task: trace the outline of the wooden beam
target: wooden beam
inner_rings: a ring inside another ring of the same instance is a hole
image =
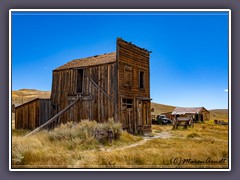
[[[116,104],[118,103],[110,96],[99,86],[85,73],[84,76],[86,76],[98,89],[108,98],[113,102]]]
[[[76,103],[80,100],[80,97],[78,97],[77,100],[76,100],[61,111],[45,123],[29,133],[24,137],[26,137],[34,134],[42,129],[51,123],[55,120],[66,111],[69,109]]]

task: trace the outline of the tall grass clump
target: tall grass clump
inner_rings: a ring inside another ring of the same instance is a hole
[[[103,144],[107,142],[108,143],[110,131],[112,135],[112,137],[111,138],[115,140],[119,138],[122,133],[122,125],[119,123],[115,123],[113,119],[108,119],[110,120],[104,123],[98,123],[95,121],[84,120],[77,124],[73,123],[74,122],[69,122],[60,126],[49,132],[49,140],[52,141],[74,141],[81,144],[82,143],[90,143],[95,141],[98,143]]]
[[[194,132],[189,134],[188,133],[187,138],[194,138],[199,137],[201,136],[197,133]]]
[[[81,152],[89,150],[96,150],[102,147],[100,146],[109,144],[109,131],[111,131],[113,136],[111,138],[111,144],[114,145],[117,143],[117,139],[121,142],[122,127],[120,123],[115,123],[111,118],[108,122],[102,123],[98,123],[95,121],[84,120],[79,123],[68,122],[68,123],[60,125],[60,126],[50,131],[43,131],[31,136],[27,137],[21,135],[15,136],[14,134],[12,141],[12,165],[16,167],[40,167],[44,166],[49,167],[65,167],[68,165],[72,165],[76,160],[76,156],[81,156]]]
[[[24,164],[24,162],[26,158],[26,154],[28,154],[36,149],[40,149],[42,148],[42,144],[41,143],[37,138],[33,137],[26,138],[22,137],[13,137],[12,142],[12,164],[15,165],[20,165]]]

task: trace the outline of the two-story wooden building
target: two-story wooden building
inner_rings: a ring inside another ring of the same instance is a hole
[[[98,122],[104,122],[112,118],[117,122],[121,122],[124,129],[131,133],[136,133],[140,134],[151,131],[151,124],[150,79],[150,71],[149,60],[150,52],[131,43],[127,42],[120,38],[118,38],[116,44],[116,52],[79,59],[73,60],[53,70],[53,75],[51,97],[51,111],[53,116],[61,112],[69,105],[75,102],[73,106],[59,116],[55,123],[64,123],[70,121],[78,122],[85,119],[94,120]],[[16,116],[16,124],[24,121],[24,116]],[[15,110],[17,111],[21,111],[21,105]],[[44,112],[44,107],[42,107],[41,112]],[[35,119],[35,124],[41,125],[41,123],[36,123]],[[31,124],[29,127],[33,127]]]

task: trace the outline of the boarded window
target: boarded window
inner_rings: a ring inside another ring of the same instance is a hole
[[[76,88],[77,93],[82,93],[83,91],[83,69],[77,69],[77,90]]]
[[[142,71],[140,71],[139,76],[139,88],[144,89],[145,87],[145,76],[144,78],[145,73]]]
[[[124,70],[124,85],[129,87],[132,86],[132,67],[127,65],[125,65]]]

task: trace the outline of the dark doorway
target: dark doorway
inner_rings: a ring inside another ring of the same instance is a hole
[[[77,93],[81,93],[79,94],[83,93],[83,69],[77,69],[77,90],[76,88]]]
[[[196,114],[195,119],[195,121],[203,121],[203,115],[201,114]]]
[[[198,119],[198,114],[196,114],[195,116],[195,120],[197,123]]]
[[[139,76],[139,87],[140,89],[144,89],[145,88],[144,83],[145,83],[144,80],[145,82],[144,76],[144,72],[142,71],[140,71]]]

